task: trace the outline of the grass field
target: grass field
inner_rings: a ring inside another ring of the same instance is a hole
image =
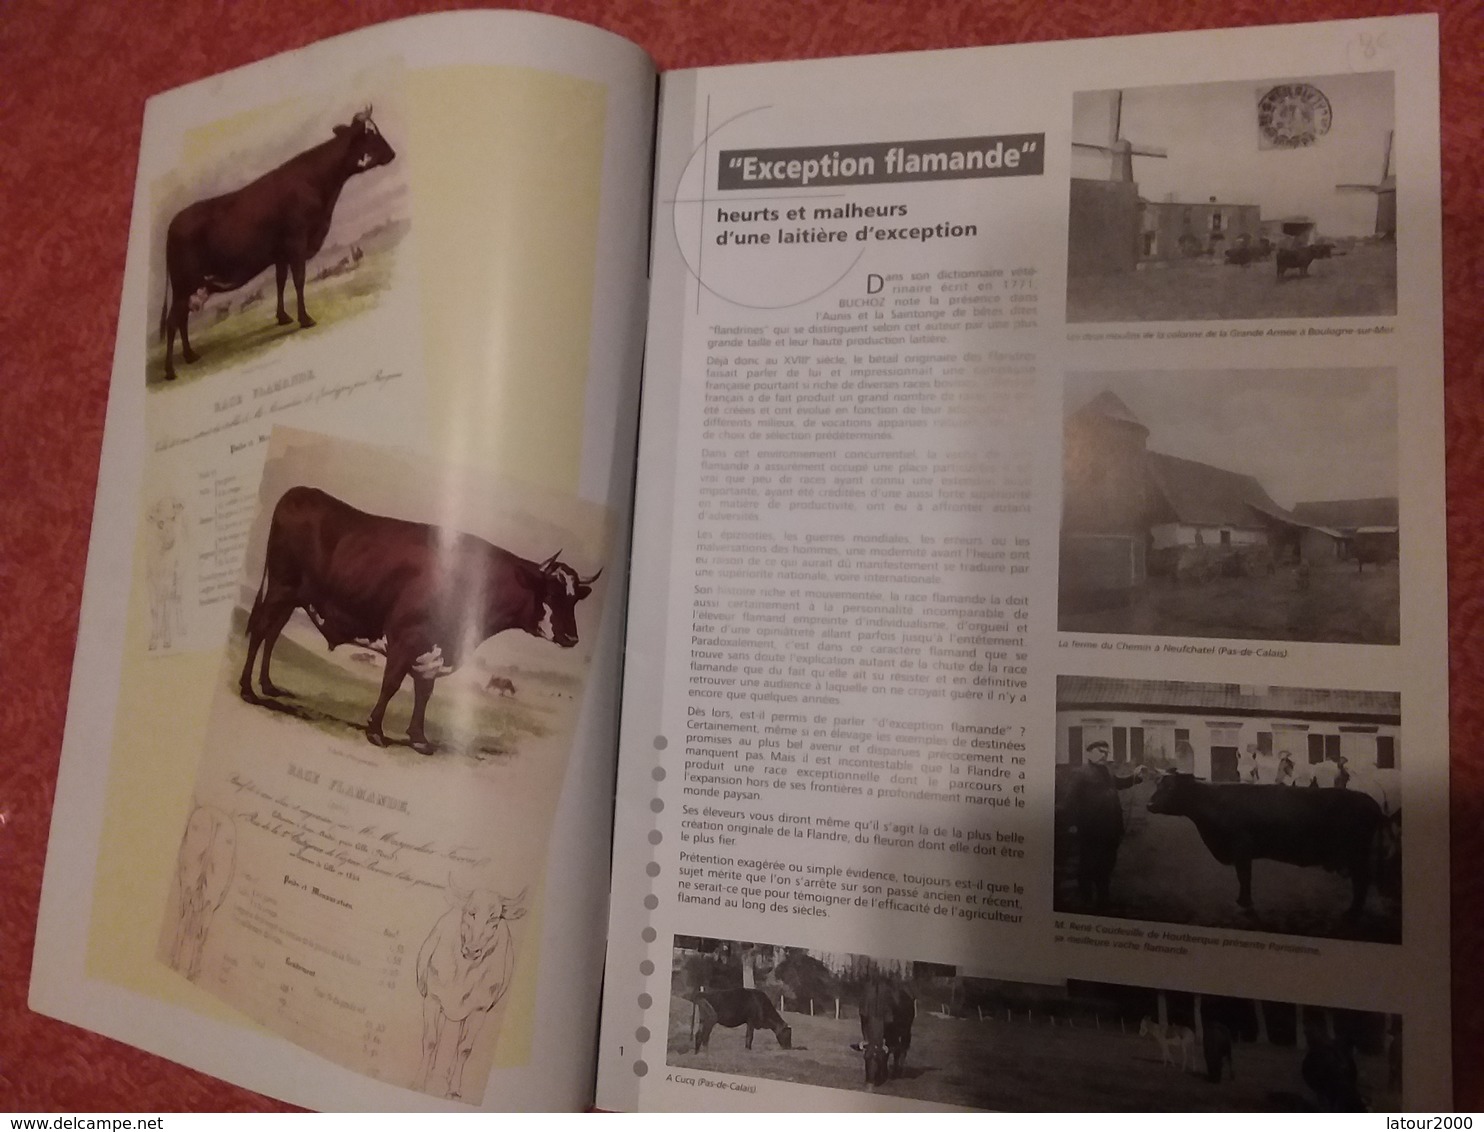
[[[1299,1074],[1304,1054],[1295,1047],[1238,1041],[1232,1054],[1235,1077],[1214,1085],[1203,1078],[1204,1065],[1166,1066],[1153,1040],[1137,1037],[1137,1028],[1108,1017],[1096,1028],[1089,1023],[1051,1025],[1045,1013],[1028,1022],[1019,1010],[1014,1021],[949,1018],[923,1013],[916,1019],[904,1074],[880,1087],[879,1092],[928,1102],[1013,1111],[1286,1111],[1314,1106]],[[858,1021],[788,1012],[783,1016],[792,1028],[793,1049],[781,1050],[770,1031],[758,1031],[751,1051],[744,1049],[744,1030],[714,1029],[706,1052],[691,1053],[691,1002],[674,996],[670,1004],[667,1065],[843,1089],[866,1091],[861,1055],[848,1047],[861,1036]],[[1358,1056],[1363,1091],[1373,1110],[1395,1110],[1401,1098],[1385,1090],[1386,1070],[1380,1057]]]
[[[1238,884],[1234,868],[1218,863],[1201,840],[1193,822],[1185,817],[1149,814],[1146,804],[1156,785],[1148,781],[1123,791],[1127,826],[1111,882],[1109,904],[1095,913],[1101,916],[1214,927],[1256,930],[1293,935],[1399,943],[1401,938],[1400,902],[1371,889],[1364,914],[1350,920],[1345,914],[1351,902],[1350,878],[1318,867],[1302,867],[1261,859],[1252,863],[1253,912],[1237,905]],[[1075,837],[1058,836],[1056,844],[1054,906],[1058,911],[1073,914],[1093,912],[1081,899],[1076,880]]]
[[[1238,267],[1204,258],[1170,261],[1124,274],[1068,278],[1067,317],[1068,323],[1229,319],[1315,318],[1394,315],[1396,311],[1396,243],[1369,240],[1349,242],[1328,259],[1314,261],[1307,277],[1288,276],[1279,282],[1274,259]]]
[[[1062,610],[1057,623],[1061,631],[1144,635],[1379,644],[1398,644],[1400,639],[1398,563],[1392,562],[1358,572],[1352,562],[1314,568],[1307,587],[1301,588],[1292,569],[1282,569],[1271,575],[1240,578],[1220,578],[1202,583],[1177,586],[1167,579],[1151,579],[1134,591],[1126,605],[1087,611]]]
[[[475,675],[467,679],[447,678],[437,681],[426,712],[426,731],[441,754],[452,753],[478,763],[517,756],[523,739],[544,737],[554,726],[556,714],[570,699],[570,678],[522,671],[517,696],[483,692]],[[366,720],[379,694],[383,668],[380,657],[349,645],[330,653],[315,631],[298,623],[297,616],[275,645],[272,662],[273,683],[293,694],[278,700],[265,699],[265,709],[288,714],[333,737],[365,740]],[[409,679],[390,702],[383,724],[391,755],[413,761],[425,758],[411,748],[406,737],[413,697]],[[246,646],[244,610],[235,610],[229,651],[228,682],[234,696]],[[375,657],[373,662],[353,660],[356,655]]]
[[[146,361],[146,384],[150,389],[179,387],[249,361],[294,336],[315,336],[376,306],[382,292],[390,286],[395,262],[395,247],[409,228],[405,222],[389,226],[382,234],[362,240],[364,258],[344,273],[314,281],[313,275],[336,262],[343,249],[325,250],[307,264],[306,306],[317,325],[305,330],[295,321],[283,326],[276,321],[276,282],[271,268],[237,291],[227,293],[230,313],[216,322],[217,303],[189,316],[191,342],[200,359],[188,364],[183,361],[178,336],[175,346],[176,380],[167,383],[164,376],[165,339],[159,334],[158,309],[152,310]],[[296,314],[295,289],[291,278],[285,286],[284,303],[292,319]],[[241,302],[256,291],[261,291],[261,299],[240,310]]]

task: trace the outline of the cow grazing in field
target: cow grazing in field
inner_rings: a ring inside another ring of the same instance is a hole
[[[1207,1022],[1203,1028],[1202,1040],[1207,1080],[1213,1083],[1221,1083],[1224,1069],[1229,1072],[1231,1080],[1235,1080],[1231,1031],[1224,1024]]]
[[[1057,784],[1060,795],[1056,803],[1057,821],[1065,829],[1075,829],[1078,887],[1083,902],[1096,908],[1106,905],[1109,899],[1111,879],[1125,830],[1124,816],[1118,794],[1143,780],[1145,772],[1141,767],[1132,775],[1118,776],[1103,762],[1092,762],[1079,767],[1058,767]]]
[[[888,1079],[901,1076],[910,1045],[916,1010],[915,998],[907,988],[885,979],[873,979],[862,990],[859,1007],[862,1040],[850,1047],[862,1053],[866,1084],[873,1087],[885,1084]]]
[[[1328,253],[1321,254],[1317,248],[1312,246],[1297,248],[1279,248],[1276,253],[1276,276],[1279,281],[1284,280],[1286,271],[1293,271],[1302,277],[1307,277],[1309,267],[1315,259],[1328,258]]]
[[[487,683],[485,691],[493,693],[498,691],[502,696],[507,695],[512,696],[516,695],[516,687],[510,679],[498,676],[492,676]]]
[[[457,1099],[461,1094],[461,1076],[484,1021],[509,989],[515,961],[515,946],[510,924],[525,916],[525,891],[513,899],[485,890],[463,891],[450,884],[445,891],[450,907],[438,920],[421,947],[416,964],[417,987],[423,999],[422,1059],[416,1087],[427,1092],[429,1078],[440,1061],[444,1064],[442,1095]],[[457,1024],[453,1043],[446,1041],[449,1022]]]
[[[1187,817],[1194,823],[1202,840],[1217,861],[1235,867],[1239,884],[1238,904],[1251,911],[1251,864],[1254,859],[1269,859],[1302,866],[1320,866],[1350,875],[1352,885],[1351,916],[1361,913],[1371,884],[1374,854],[1383,819],[1379,806],[1367,795],[1340,789],[1294,789],[1276,785],[1208,784],[1182,772],[1171,772],[1162,777],[1147,806],[1151,813]]]
[[[199,806],[190,814],[177,855],[176,883],[179,908],[175,934],[171,950],[171,965],[193,981],[199,976],[206,940],[215,912],[225,900],[234,874],[236,838],[235,826],[230,816],[214,807]]]
[[[712,1030],[717,1025],[729,1028],[745,1026],[744,1048],[751,1051],[755,1029],[767,1029],[773,1032],[780,1048],[791,1049],[791,1030],[763,991],[757,988],[719,988],[701,992],[693,1000],[697,1010],[694,1049],[697,1054],[707,1047]]]
[[[1174,1066],[1173,1050],[1180,1050],[1180,1067],[1182,1071],[1188,1070],[1194,1047],[1195,1034],[1192,1028],[1170,1024],[1161,1025],[1147,1016],[1142,1019],[1139,1033],[1141,1038],[1146,1037],[1152,1038],[1161,1051],[1161,1066]]]
[[[435,753],[425,734],[425,712],[436,679],[454,672],[486,639],[515,628],[569,649],[579,642],[574,612],[602,571],[584,579],[555,554],[540,564],[528,561],[472,535],[360,511],[318,489],[299,486],[286,491],[275,508],[268,535],[263,577],[247,623],[248,649],[239,684],[244,701],[262,704],[252,685],[252,668],[261,647],[260,687],[266,697],[289,695],[271,682],[270,665],[274,645],[295,608],[303,608],[332,650],[345,642],[380,652],[387,658],[379,696],[367,720],[367,740],[378,746],[388,745],[381,726],[388,703],[410,674],[415,701],[407,734],[415,751]]]
[[[191,364],[197,357],[189,342],[188,323],[192,298],[199,292],[218,293],[239,289],[271,266],[276,269],[278,324],[292,322],[284,307],[284,284],[291,273],[296,290],[298,323],[304,328],[315,325],[305,306],[305,265],[323,246],[339,196],[349,177],[392,162],[396,154],[373,123],[369,106],[345,125],[336,126],[333,138],[302,153],[237,190],[190,204],[175,215],[168,226],[165,247],[166,285],[159,330],[165,341],[165,378],[174,380],[174,335],[180,334],[184,361]]]

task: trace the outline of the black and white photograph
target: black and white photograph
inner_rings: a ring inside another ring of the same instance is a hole
[[[1393,75],[1389,71],[1079,92],[1073,99],[1067,310],[1067,323],[1384,316],[1396,314],[1396,146]]]
[[[703,937],[674,937],[667,1066],[883,1094],[950,1105],[1006,1111],[1388,1111],[1401,1107],[1402,1019],[1384,1014],[1076,980],[1029,982],[948,965]]]
[[[1322,689],[1064,675],[1058,678],[1056,727],[1054,907],[1064,913],[1385,943],[1400,943],[1402,918],[1400,695],[1389,691]]]
[[[1396,371],[1381,369],[1146,371],[1069,374],[1066,380],[1058,628],[1064,632],[1395,645],[1401,640]]]

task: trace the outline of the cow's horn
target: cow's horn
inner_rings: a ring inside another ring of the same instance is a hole
[[[579,584],[586,586],[591,586],[603,573],[601,566],[593,575],[587,578],[583,578],[579,577]]]
[[[559,559],[562,550],[560,550],[540,564],[540,570],[544,573],[549,572]]]

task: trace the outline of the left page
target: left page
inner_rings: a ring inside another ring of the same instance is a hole
[[[157,97],[147,106],[90,558],[34,963],[32,1007],[301,1105],[321,1108],[582,1107],[590,1096],[607,859],[621,615],[641,336],[654,70],[636,46],[580,24],[507,12],[425,17],[361,31]],[[245,650],[260,680],[239,688]]]

